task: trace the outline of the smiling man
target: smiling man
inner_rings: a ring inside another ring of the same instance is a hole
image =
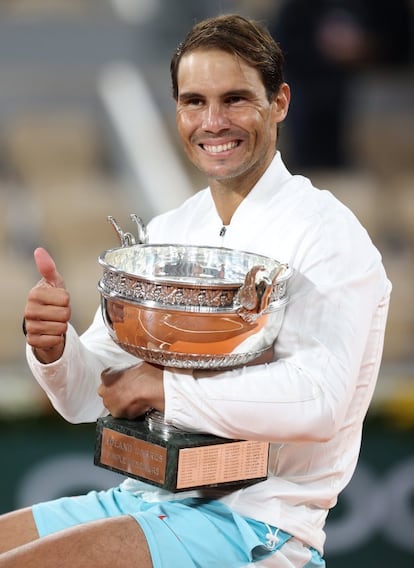
[[[355,470],[359,452],[363,422],[372,397],[379,370],[391,286],[385,274],[380,255],[354,215],[328,192],[316,189],[306,177],[290,175],[277,149],[278,127],[288,112],[290,91],[282,76],[283,53],[267,31],[255,22],[236,15],[225,15],[197,23],[174,54],[171,64],[173,95],[176,101],[177,127],[189,160],[207,176],[208,187],[192,196],[181,207],[153,219],[148,228],[150,242],[228,247],[262,254],[289,264],[294,273],[289,284],[290,301],[277,339],[268,357],[244,367],[218,371],[196,371],[165,368],[139,361],[116,346],[108,334],[99,309],[89,329],[80,338],[70,323],[70,297],[51,257],[42,249],[35,250],[35,260],[42,279],[29,293],[25,310],[28,365],[59,413],[71,422],[92,421],[109,413],[117,417],[137,418],[151,408],[164,412],[166,423],[227,438],[270,442],[268,477],[263,481],[247,485],[172,493],[131,478],[110,490],[38,504],[0,517],[0,568],[28,566],[35,568],[127,568],[237,568],[242,566],[277,568],[322,568],[326,517]]]
[[[179,86],[177,94],[177,127],[189,159],[210,179],[210,187],[218,212],[224,223],[229,223],[235,210],[266,170],[275,155],[277,134],[276,125],[284,119],[287,113],[290,95],[287,83],[281,83],[276,91],[269,96],[261,79],[260,72],[235,54],[216,49],[206,51],[194,50],[180,60],[177,79]]]

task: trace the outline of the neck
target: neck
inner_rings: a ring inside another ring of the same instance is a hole
[[[241,196],[240,194],[221,189],[222,190],[218,190],[210,186],[213,199],[218,213],[224,225],[229,225],[232,217],[234,213],[240,204],[243,200],[245,196]]]
[[[250,183],[246,183],[246,179],[242,184],[240,178],[223,180],[210,179],[209,184],[213,200],[215,204],[218,213],[221,218],[224,225],[230,224],[231,219],[234,213],[241,203],[250,192],[258,180],[250,180]]]
[[[236,177],[223,179],[212,178],[208,178],[209,185],[214,203],[218,213],[221,218],[224,225],[230,224],[231,218],[241,203],[257,183],[270,163],[272,156],[262,168],[255,168],[250,171]]]

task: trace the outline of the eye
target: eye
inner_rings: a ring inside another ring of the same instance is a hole
[[[187,107],[199,107],[203,105],[204,101],[201,97],[197,96],[193,96],[191,97],[187,97],[180,99],[181,105]]]
[[[203,104],[203,103],[202,99],[198,98],[194,98],[187,101],[187,105],[194,106],[199,106]]]
[[[247,99],[241,95],[232,95],[228,97],[227,97],[225,101],[228,104],[233,105],[231,104],[236,104],[242,102],[243,102]]]

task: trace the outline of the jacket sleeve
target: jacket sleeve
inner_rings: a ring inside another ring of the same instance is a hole
[[[255,439],[279,442],[311,440],[324,442],[332,438],[350,417],[350,408],[355,398],[359,407],[354,412],[362,413],[368,406],[378,373],[381,357],[390,290],[380,256],[367,237],[358,231],[353,239],[352,235],[337,236],[335,240],[323,230],[323,238],[316,230],[313,237],[309,234],[295,258],[296,267],[290,285],[290,299],[274,350],[274,362],[214,373],[171,370],[165,370],[164,386],[166,402],[165,419],[177,426],[208,432],[228,438]]]

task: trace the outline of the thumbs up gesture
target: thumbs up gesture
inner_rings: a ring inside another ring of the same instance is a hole
[[[34,257],[41,279],[29,292],[24,312],[27,344],[31,345],[38,360],[43,363],[50,363],[60,358],[63,353],[68,322],[71,315],[69,294],[65,287],[63,279],[57,270],[54,260],[44,248],[37,248],[34,252]]]

